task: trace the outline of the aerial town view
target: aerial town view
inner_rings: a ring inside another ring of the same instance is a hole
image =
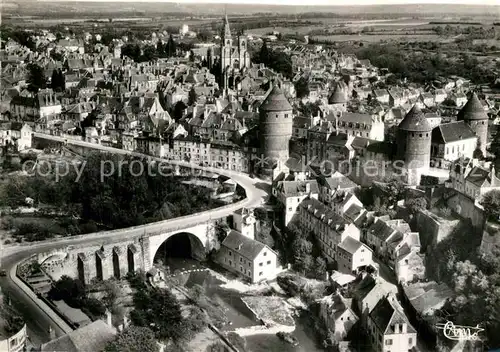
[[[500,37],[500,3],[496,0],[395,1],[389,0],[232,1],[200,0],[98,1],[4,0],[0,5],[0,352],[349,352],[467,352],[500,351]]]

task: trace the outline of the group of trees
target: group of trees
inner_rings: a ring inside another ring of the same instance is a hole
[[[28,85],[28,91],[36,93],[41,89],[45,89],[47,86],[47,82],[44,71],[42,67],[35,63],[31,63],[27,65],[28,73],[27,83]]]
[[[61,69],[54,69],[52,73],[51,82],[51,86],[54,91],[59,92],[64,91],[65,89],[65,77]]]
[[[287,256],[286,260],[293,265],[293,269],[309,277],[319,279],[324,279],[325,274],[327,267],[327,263],[325,259],[322,255],[321,250],[314,235],[306,231],[301,230],[293,221],[288,226],[284,234],[286,238],[283,241],[286,247],[283,253]]]
[[[170,290],[151,286],[147,284],[139,274],[130,274],[129,279],[134,289],[133,301],[134,307],[130,314],[132,324],[136,326],[150,329],[153,333],[155,338],[167,344],[180,347],[185,342],[190,340],[194,334],[206,327],[205,319],[201,311],[198,307],[194,307],[191,311],[189,317],[184,317],[181,310],[181,306],[179,302]]]
[[[305,104],[301,102],[300,103],[297,109],[299,113],[303,116],[308,117],[318,116],[319,110],[320,112],[321,101],[317,100],[319,101],[311,102],[306,102]]]
[[[442,310],[437,312],[437,316],[447,315],[444,319],[451,321],[458,325],[474,326],[479,323],[485,330],[481,335],[487,338],[485,345],[492,348],[500,345],[500,337],[498,333],[500,329],[500,284],[500,252],[489,254],[480,254],[478,250],[481,240],[481,232],[476,230],[468,220],[463,220],[453,230],[448,237],[429,250],[425,257],[426,275],[429,279],[445,283],[454,290],[455,296],[448,300]]]
[[[0,195],[0,205],[15,207],[24,205],[26,197],[34,199],[35,207],[40,203],[49,205],[71,217],[80,218],[78,223],[68,223],[67,225],[89,224],[88,229],[96,229],[95,223],[107,228],[122,228],[190,214],[194,212],[207,210],[220,204],[212,199],[210,189],[184,183],[182,178],[170,176],[173,172],[134,157],[97,153],[93,153],[87,158],[79,179],[75,167],[70,167],[66,176],[56,179],[55,173],[47,175],[41,166],[39,171],[33,177],[19,178],[11,178],[3,185]]]
[[[152,61],[159,58],[164,58],[176,56],[177,52],[177,43],[174,41],[172,36],[170,36],[168,42],[164,44],[160,41],[156,46],[152,45],[147,45],[142,47],[138,44],[127,44],[123,46],[121,52],[122,56],[126,56],[132,59],[136,62],[143,62]]]
[[[309,88],[309,84],[307,79],[303,77],[302,77],[294,83],[294,85],[296,93],[297,98],[301,99],[308,96],[310,92]]]
[[[33,33],[22,30],[6,27],[8,26],[1,26],[0,31],[0,36],[2,40],[6,41],[10,39],[20,44],[21,45],[26,47],[33,51],[37,50],[36,49],[36,43],[33,39]]]
[[[359,59],[369,59],[373,65],[384,68],[388,68],[390,72],[394,73],[398,79],[405,78],[413,82],[420,83],[426,83],[434,80],[440,76],[458,75],[469,79],[476,84],[490,83],[494,81],[495,77],[492,71],[480,64],[477,58],[464,52],[459,55],[445,56],[438,52],[429,54],[420,52],[420,50],[413,50],[402,43],[378,44],[379,43],[361,47],[354,52]]]
[[[284,74],[282,75],[287,78],[292,78],[293,72],[292,60],[288,54],[281,52],[277,52],[268,48],[266,42],[264,42],[261,47],[260,51],[256,52],[252,59],[253,62],[258,63],[262,63],[266,66],[274,70],[278,73]]]
[[[150,328],[131,325],[129,327],[117,334],[115,338],[106,345],[104,352],[134,352],[138,351],[145,352],[156,352],[159,350],[159,346],[156,340],[154,333]]]
[[[106,306],[99,300],[88,296],[83,283],[79,280],[70,278],[69,276],[63,275],[52,287],[48,294],[49,299],[54,300],[62,300],[71,307],[80,309],[93,320],[103,317],[106,312]]]

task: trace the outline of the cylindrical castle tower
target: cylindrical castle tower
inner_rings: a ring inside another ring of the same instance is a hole
[[[282,91],[278,86],[274,85],[268,95],[259,108],[259,132],[261,155],[262,160],[261,164],[268,171],[265,171],[266,175],[271,169],[276,162],[283,164],[289,159],[289,143],[292,135],[293,125],[293,109],[289,102]],[[262,164],[265,160],[266,167]]]
[[[425,116],[418,106],[414,105],[412,109],[407,113],[405,117],[398,126],[397,151],[398,159],[404,162],[404,166],[408,176],[407,182],[411,184],[419,184],[421,174],[429,168],[430,161],[432,128]]]
[[[478,138],[478,142],[480,149],[485,156],[486,154],[486,147],[488,139],[488,117],[483,107],[476,94],[474,92],[467,102],[457,115],[457,121],[463,121],[470,126]]]

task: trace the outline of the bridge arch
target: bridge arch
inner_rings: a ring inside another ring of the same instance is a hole
[[[181,231],[176,233],[170,234],[165,238],[159,244],[156,248],[151,248],[152,263],[158,262],[160,260],[164,260],[170,257],[192,258],[199,260],[204,260],[206,254],[204,245],[199,237],[192,233],[187,231]]]

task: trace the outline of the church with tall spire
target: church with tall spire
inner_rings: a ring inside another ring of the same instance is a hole
[[[224,20],[224,26],[221,37],[221,49],[220,53],[221,71],[221,80],[224,91],[228,89],[236,89],[238,80],[240,79],[246,68],[249,68],[251,64],[250,59],[250,54],[247,49],[247,39],[243,36],[237,35],[234,41],[231,31],[226,13]]]

